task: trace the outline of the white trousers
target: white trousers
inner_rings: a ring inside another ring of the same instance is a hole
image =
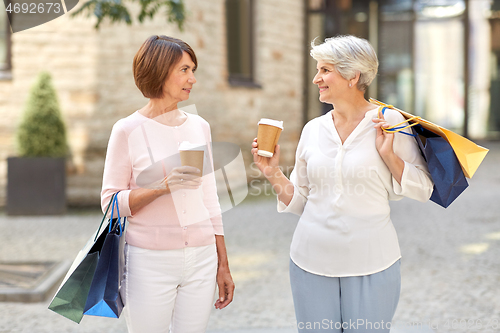
[[[215,244],[201,247],[190,247],[182,249],[161,251],[138,248],[127,244],[125,248],[126,267],[125,278],[122,283],[121,294],[125,304],[124,312],[129,333],[198,333],[205,332],[214,300],[216,288],[217,256]]]

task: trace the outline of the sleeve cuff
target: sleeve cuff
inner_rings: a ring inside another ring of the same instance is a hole
[[[432,194],[433,190],[433,183],[428,174],[425,170],[422,170],[416,166],[410,164],[405,161],[405,165],[401,181],[401,185],[392,177],[393,187],[393,191],[399,198],[406,197],[417,200],[421,202],[425,202],[429,199]]]
[[[304,200],[301,198],[303,198],[300,194],[298,189],[295,185],[294,189],[294,193],[292,198],[289,204],[287,205],[286,205],[278,199],[277,200],[277,209],[278,213],[292,213],[300,216],[302,214],[305,204]]]
[[[222,216],[220,215],[216,217],[212,217],[211,220],[215,235],[224,235],[223,225],[222,220]]]
[[[406,161],[404,161],[404,166],[403,173],[401,179],[401,184],[397,182],[397,180],[393,177],[392,176],[393,190],[396,195],[403,196],[405,195],[405,190],[406,186],[405,186],[408,176],[408,166]]]
[[[131,190],[123,190],[118,193],[118,204],[120,212],[120,216],[125,217],[132,217],[132,216],[129,204],[129,197]]]

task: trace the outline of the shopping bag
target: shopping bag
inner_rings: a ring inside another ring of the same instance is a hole
[[[89,253],[71,275],[63,284],[50,304],[49,309],[79,324],[83,316],[84,308],[88,293],[97,264],[98,254],[94,252],[95,253]]]
[[[114,208],[116,207],[118,217],[113,219],[109,226],[109,230],[103,245],[87,298],[84,310],[85,315],[119,318],[124,306],[120,294],[120,289],[121,281],[124,270],[124,238],[125,218],[122,225],[121,218],[119,213],[117,196],[114,197],[111,216],[114,217]]]
[[[393,132],[411,127],[413,134],[406,132],[400,132],[403,134],[410,135],[415,137],[422,155],[427,163],[429,172],[434,183],[433,191],[431,195],[430,200],[446,208],[468,187],[463,171],[451,145],[445,139],[417,123],[411,125],[395,126],[389,127],[389,131]],[[385,107],[381,107],[382,114],[385,114]]]
[[[48,308],[53,311],[77,323],[82,319],[87,298],[96,269],[100,252],[102,248],[109,229],[108,223],[104,223],[106,216],[113,201],[113,197],[101,221],[100,226],[91,237],[83,248],[78,254],[55,295],[52,300]]]
[[[428,168],[434,183],[434,188],[430,200],[446,208],[468,187],[468,183],[457,158],[450,144],[443,138],[419,125],[412,127],[422,154],[427,162]]]
[[[468,178],[472,178],[472,177],[485,157],[489,150],[486,148],[482,147],[467,139],[449,130],[431,122],[398,109],[370,97],[370,102],[377,105],[391,108],[398,111],[407,119],[411,119],[411,121],[419,124],[426,129],[444,138],[452,147],[459,162],[464,174]]]

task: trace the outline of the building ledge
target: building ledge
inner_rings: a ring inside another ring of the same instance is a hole
[[[260,89],[262,88],[262,85],[259,84],[252,80],[246,79],[229,77],[228,81],[231,87],[251,88]]]

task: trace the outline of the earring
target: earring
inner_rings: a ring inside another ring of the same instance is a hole
[[[350,82],[349,87],[352,87],[352,84]]]

